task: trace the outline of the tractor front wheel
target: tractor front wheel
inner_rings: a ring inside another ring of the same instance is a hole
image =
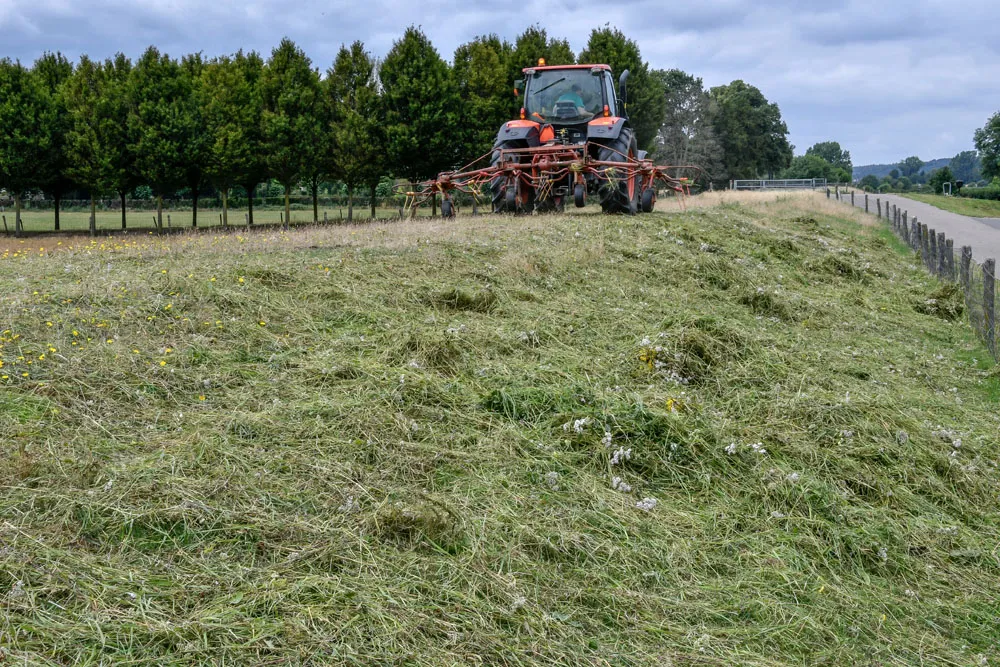
[[[641,191],[640,206],[640,210],[644,213],[648,213],[653,211],[655,204],[655,190],[651,186],[646,188]]]
[[[620,214],[635,215],[639,208],[639,174],[634,172],[631,177],[614,167],[604,167],[599,182],[599,189],[602,211],[607,214]],[[635,161],[638,153],[636,141],[631,128],[624,128],[618,138],[601,147],[598,153],[598,160],[610,162],[631,163]]]
[[[534,208],[534,194],[533,189],[518,182],[517,178],[509,179],[505,174],[499,173],[491,179],[490,186],[492,201],[492,209],[494,213],[530,213]],[[498,144],[494,149],[491,160],[491,166],[496,167],[500,163],[501,149],[513,149],[523,147],[523,142],[513,141],[506,141]]]
[[[574,187],[574,203],[577,208],[583,208],[586,204],[586,189],[585,185],[581,183],[577,183]]]

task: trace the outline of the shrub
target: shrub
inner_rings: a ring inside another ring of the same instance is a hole
[[[976,188],[963,188],[959,195],[968,198],[988,200],[1000,201],[1000,187],[989,185],[991,186]]]

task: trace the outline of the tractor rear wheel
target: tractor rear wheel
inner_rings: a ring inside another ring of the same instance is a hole
[[[451,218],[455,216],[455,209],[452,201],[448,199],[444,199],[441,204],[441,214],[442,218]]]
[[[644,213],[648,213],[653,211],[655,204],[655,190],[651,186],[646,188],[641,191],[640,206],[640,210]]]
[[[620,214],[635,215],[639,208],[639,176],[637,172],[630,177],[617,174],[614,167],[606,167],[601,175],[599,189],[602,211],[607,214]],[[623,162],[635,160],[638,154],[637,144],[631,128],[624,128],[618,138],[600,148],[598,155],[599,161]]]

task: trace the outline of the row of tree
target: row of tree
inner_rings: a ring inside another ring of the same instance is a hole
[[[122,54],[100,62],[83,55],[75,65],[60,54],[46,54],[29,68],[8,59],[0,60],[0,184],[14,197],[19,229],[21,199],[28,191],[42,191],[55,200],[55,223],[58,230],[59,201],[67,192],[83,189],[93,201],[114,192],[121,199],[124,228],[126,197],[139,186],[148,187],[158,202],[157,225],[162,225],[162,200],[185,188],[194,202],[192,224],[197,226],[198,194],[210,185],[222,199],[224,224],[228,222],[228,194],[236,187],[251,193],[258,184],[273,179],[283,186],[287,222],[292,189],[303,184],[313,195],[313,218],[318,220],[317,195],[322,182],[342,181],[350,195],[362,187],[372,191],[386,174],[416,182],[461,165],[491,150],[499,126],[514,115],[519,104],[510,84],[541,57],[553,65],[584,62],[609,64],[616,73],[629,69],[629,115],[640,145],[671,164],[698,164],[702,181],[774,175],[791,164],[792,150],[779,109],[756,88],[741,81],[705,90],[700,79],[676,70],[652,70],[642,58],[638,45],[614,27],[594,29],[583,52],[575,55],[565,40],[550,38],[544,29],[533,25],[511,43],[492,35],[473,39],[456,50],[452,64],[446,63],[420,29],[410,26],[380,63],[358,42],[342,47],[332,65],[322,75],[301,48],[285,38],[266,59],[253,52],[204,60],[200,53],[174,59],[150,46],[135,63]]]
[[[880,178],[874,174],[868,174],[859,180],[858,185],[869,191],[908,191],[912,189],[927,189],[935,193],[941,193],[943,184],[950,183],[974,184],[982,181],[982,162],[978,152],[973,150],[961,152],[949,160],[940,160],[927,163],[917,156],[911,156],[902,160],[884,176]]]

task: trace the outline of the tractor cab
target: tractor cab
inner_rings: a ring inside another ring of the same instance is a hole
[[[543,59],[537,67],[530,67],[523,70],[525,78],[518,82],[518,88],[523,87],[523,104],[521,118],[530,122],[552,127],[552,137],[543,137],[543,141],[558,138],[561,143],[579,144],[587,141],[590,134],[588,126],[594,119],[618,118],[620,103],[615,93],[611,71],[609,65],[583,65],[545,66]]]

